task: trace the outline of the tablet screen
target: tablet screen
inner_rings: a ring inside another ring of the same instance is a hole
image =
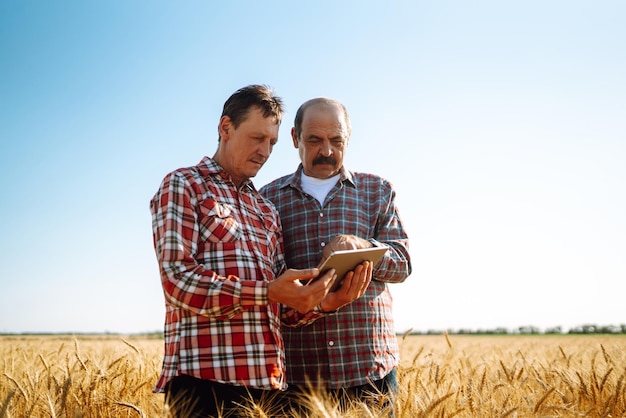
[[[388,249],[387,247],[373,247],[369,248],[352,250],[342,250],[333,252],[318,268],[320,269],[320,277],[326,271],[332,268],[336,269],[337,279],[331,290],[333,292],[337,290],[341,285],[344,276],[355,268],[364,261],[372,261],[375,265],[382,257]]]

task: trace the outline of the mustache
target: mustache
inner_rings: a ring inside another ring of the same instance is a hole
[[[334,157],[319,156],[312,161],[312,165],[326,164],[335,165],[338,163]]]

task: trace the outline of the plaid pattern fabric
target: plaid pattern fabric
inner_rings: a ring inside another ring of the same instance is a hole
[[[162,373],[154,390],[161,393],[168,380],[182,373],[219,382],[265,389],[286,387],[284,349],[280,326],[280,307],[267,301],[267,283],[284,271],[284,258],[278,214],[273,206],[259,195],[249,181],[236,190],[228,174],[211,159],[206,157],[196,166],[177,170],[167,175],[151,202],[154,247],[159,265],[166,306],[165,331],[165,352]]]
[[[339,310],[336,314],[327,316],[301,328],[282,328],[286,349],[288,383],[305,385],[308,378],[315,383],[320,378],[330,388],[348,387],[366,384],[370,380],[378,380],[387,375],[399,363],[399,353],[392,315],[392,298],[386,283],[401,283],[412,273],[407,238],[395,202],[395,192],[389,182],[375,175],[350,172],[342,168],[339,181],[328,194],[322,208],[316,199],[303,191],[301,187],[302,164],[295,173],[278,179],[263,187],[259,192],[272,201],[280,213],[287,265],[291,268],[308,268],[318,264],[322,256],[323,247],[334,235],[351,234],[367,239],[375,245],[389,246],[389,251],[375,267],[372,281],[364,296]]]

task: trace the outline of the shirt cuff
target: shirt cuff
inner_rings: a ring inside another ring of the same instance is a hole
[[[268,305],[268,282],[251,280],[242,280],[240,302],[243,307],[248,307],[260,305]]]
[[[333,314],[337,312],[338,310],[338,309],[331,311],[326,311],[322,310],[321,303],[319,303],[313,310],[313,312],[320,314],[324,314],[328,315],[329,314]]]

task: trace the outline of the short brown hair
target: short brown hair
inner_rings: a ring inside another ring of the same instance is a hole
[[[275,123],[280,124],[282,120],[283,108],[283,102],[281,98],[275,95],[274,91],[271,87],[264,85],[249,85],[238,90],[229,97],[225,103],[223,109],[222,116],[228,116],[236,129],[245,120],[248,115],[250,109],[255,106],[259,108],[263,113],[264,117],[269,118],[270,117],[274,119]]]

